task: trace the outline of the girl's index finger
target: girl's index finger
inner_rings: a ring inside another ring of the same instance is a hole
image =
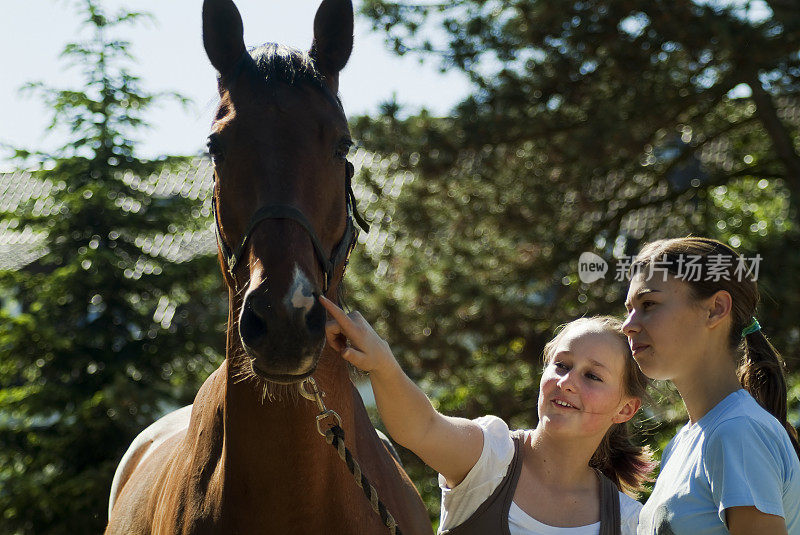
[[[361,334],[356,324],[345,314],[343,310],[334,303],[323,296],[321,294],[318,299],[325,309],[330,313],[333,318],[339,325],[343,334],[355,340]]]

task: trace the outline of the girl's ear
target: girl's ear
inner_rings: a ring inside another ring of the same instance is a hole
[[[708,326],[711,328],[715,327],[731,315],[732,308],[732,298],[729,292],[725,290],[720,290],[705,300],[706,308],[708,315]]]
[[[637,397],[632,397],[623,405],[612,419],[613,423],[617,423],[617,424],[626,422],[633,418],[633,417],[642,405],[642,401]]]

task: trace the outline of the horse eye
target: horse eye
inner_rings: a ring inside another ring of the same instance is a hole
[[[347,156],[353,143],[351,140],[347,139],[342,141],[336,149],[335,156],[340,159],[346,159]]]
[[[223,159],[223,153],[222,149],[221,142],[217,134],[212,134],[208,137],[207,144],[207,151],[209,155],[212,159],[215,164],[221,163]]]

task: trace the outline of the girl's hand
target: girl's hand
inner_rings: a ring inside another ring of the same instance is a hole
[[[435,410],[426,396],[401,370],[386,342],[381,339],[358,312],[346,314],[332,302],[320,296],[319,300],[334,319],[325,325],[328,343],[347,360],[361,370],[369,372],[377,407],[389,433],[397,442],[413,451],[429,466],[443,475],[452,489],[463,480],[480,457],[483,447],[483,432],[477,424],[468,420],[443,416]]]
[[[347,314],[335,304],[323,296],[319,296],[319,301],[330,314],[333,320],[326,323],[326,337],[329,344],[346,360],[361,370],[367,372],[374,372],[383,370],[397,365],[396,361],[387,342],[380,338],[368,322],[356,311]]]

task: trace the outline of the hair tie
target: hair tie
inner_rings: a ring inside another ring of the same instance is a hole
[[[761,326],[755,317],[752,317],[752,322],[748,326],[743,329],[741,333],[742,337],[744,337],[750,334],[761,330]]]

